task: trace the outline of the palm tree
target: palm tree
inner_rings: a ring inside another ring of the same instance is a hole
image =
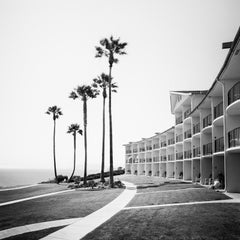
[[[67,134],[68,133],[69,133],[73,135],[74,141],[74,164],[72,173],[70,178],[68,179],[71,180],[73,178],[75,170],[76,162],[76,135],[78,132],[81,136],[82,134],[82,129],[79,128],[81,127],[77,124],[71,124],[68,128]]]
[[[51,106],[53,107],[49,107],[46,113],[46,114],[51,115],[52,113],[53,117],[54,124],[53,135],[53,150],[54,166],[54,171],[55,179],[58,183],[57,174],[56,159],[55,144],[56,128],[56,119],[58,119],[60,115],[63,115],[61,110],[60,108],[56,106]]]
[[[104,171],[105,153],[105,101],[107,97],[106,87],[107,89],[109,82],[109,76],[103,73],[101,75],[94,79],[93,80],[93,87],[102,89],[103,103],[103,125],[102,142],[102,154],[101,171],[101,182],[105,182],[104,175]],[[116,90],[117,86],[116,83],[112,83],[112,92],[117,92]]]
[[[80,86],[79,86],[71,92],[69,98],[76,99],[78,98],[83,101],[83,113],[84,131],[84,144],[85,154],[84,171],[84,184],[88,183],[87,182],[87,100],[90,98],[96,98],[99,93],[97,89],[93,88],[92,86],[86,85],[82,85]]]
[[[109,86],[108,84],[109,92],[109,126],[110,146],[110,185],[112,188],[114,184],[113,173],[113,141],[112,122],[112,118],[111,99],[111,95],[112,89],[111,91],[112,83],[111,85],[112,75],[112,69],[113,63],[118,63],[118,59],[114,56],[117,55],[125,55],[126,53],[124,50],[127,44],[126,42],[120,43],[120,38],[116,39],[114,39],[111,35],[110,39],[105,38],[101,40],[100,39],[100,43],[101,47],[95,47],[97,52],[95,56],[96,58],[104,56],[108,58],[109,68]]]

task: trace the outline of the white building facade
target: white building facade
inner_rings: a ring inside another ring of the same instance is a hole
[[[224,64],[217,77],[208,91],[170,91],[171,111],[175,116],[175,125],[162,133],[157,133],[151,138],[143,138],[141,141],[125,144],[125,168],[126,174],[130,174],[150,176],[157,176],[165,178],[180,179],[196,182],[203,184],[211,184],[214,179],[218,178],[222,179],[225,190],[229,192],[240,192],[240,29],[231,45],[231,46]]]

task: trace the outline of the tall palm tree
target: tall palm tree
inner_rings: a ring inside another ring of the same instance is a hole
[[[52,113],[53,117],[54,124],[53,135],[53,150],[54,166],[54,171],[55,179],[58,183],[57,175],[56,158],[55,146],[56,144],[55,145],[56,129],[56,119],[60,118],[58,117],[62,115],[63,115],[61,110],[60,108],[56,106],[51,106],[53,107],[49,107],[46,113],[46,114],[51,115]]]
[[[71,180],[73,178],[75,170],[76,164],[76,136],[78,132],[81,136],[82,134],[82,129],[79,128],[81,127],[77,124],[71,124],[68,128],[68,129],[67,133],[72,134],[74,139],[74,161],[73,170],[70,178],[68,179]]]
[[[111,91],[112,83],[111,85],[112,75],[112,68],[114,63],[118,63],[118,59],[114,56],[117,55],[125,55],[126,53],[124,50],[127,44],[126,42],[120,43],[120,38],[116,39],[114,39],[111,35],[110,39],[105,38],[101,40],[100,41],[101,48],[100,46],[95,47],[97,52],[95,56],[96,58],[104,56],[108,58],[109,68],[109,87],[108,85],[109,91],[109,127],[110,147],[110,185],[112,188],[114,184],[113,173],[113,141],[112,122],[112,116],[111,99],[111,95],[112,89]]]
[[[101,75],[94,79],[93,80],[93,87],[98,88],[96,89],[100,88],[102,89],[103,103],[103,122],[102,145],[102,154],[101,171],[101,182],[105,182],[104,176],[105,150],[105,101],[107,97],[107,93],[106,88],[108,87],[109,81],[109,77],[107,74],[103,73]],[[112,83],[112,92],[117,92],[116,90],[117,86],[116,83]]]
[[[71,98],[74,100],[78,98],[83,101],[83,113],[84,131],[84,145],[85,153],[84,170],[84,184],[88,183],[87,182],[87,100],[90,98],[96,98],[99,93],[97,89],[93,88],[92,86],[86,85],[81,85],[74,89],[75,90],[71,92],[69,98]]]

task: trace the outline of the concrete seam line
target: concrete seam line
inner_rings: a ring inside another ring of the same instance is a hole
[[[63,193],[75,191],[75,189],[71,190],[67,190],[56,192],[44,194],[36,196],[25,198],[11,201],[2,203],[1,202],[0,207],[3,206],[4,206],[17,203],[30,200],[36,199],[49,196],[55,195]]]
[[[0,189],[0,192],[7,191],[18,190],[32,187],[41,185],[39,184],[32,184],[34,185],[21,186],[21,187],[7,188]]]

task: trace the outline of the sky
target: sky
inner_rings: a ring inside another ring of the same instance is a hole
[[[68,98],[70,92],[80,84],[92,84],[92,80],[103,72],[108,73],[107,59],[95,58],[95,48],[102,38],[113,36],[128,44],[126,48],[127,55],[119,56],[119,63],[113,66],[112,74],[119,87],[118,93],[113,95],[113,121],[114,167],[124,166],[124,144],[130,141],[137,141],[144,137],[151,137],[156,132],[161,132],[174,125],[174,118],[170,111],[170,99],[169,92],[173,90],[208,90],[220,70],[228,51],[221,49],[222,42],[232,41],[238,29],[240,21],[240,1],[236,0],[91,0],[88,1],[78,0],[65,1],[60,0],[0,0],[0,114],[0,168],[24,168],[49,169],[53,168],[52,144],[53,119],[45,114],[48,107],[55,105],[61,107],[63,114],[57,121],[56,148],[58,169],[73,168],[73,136],[66,133],[69,125],[78,122],[83,128],[83,110],[81,101]],[[88,101],[88,172],[100,171],[101,161],[102,115],[102,97]],[[84,159],[83,138],[80,134],[77,138],[77,171],[82,172]],[[109,165],[109,134],[107,126],[106,139],[106,171]]]

